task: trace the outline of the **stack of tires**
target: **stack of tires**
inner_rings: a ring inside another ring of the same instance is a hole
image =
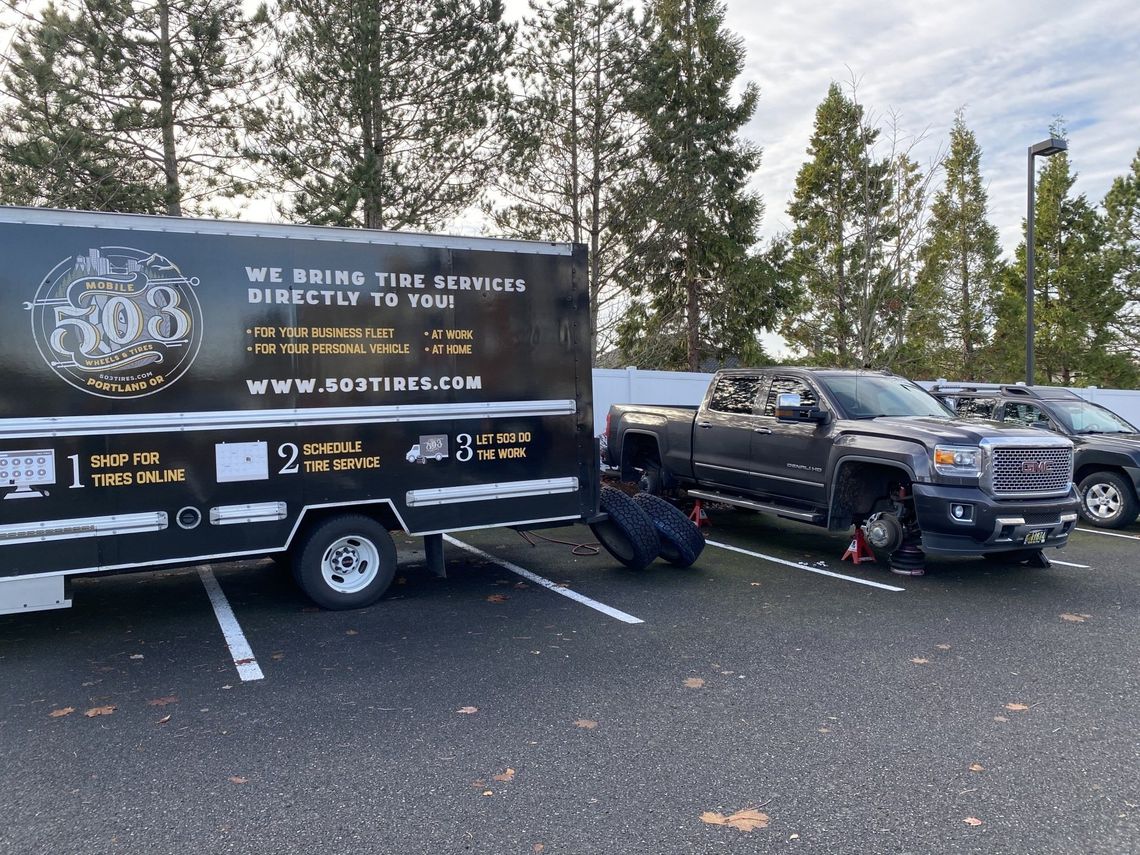
[[[590,527],[600,543],[613,557],[626,566],[636,570],[644,569],[658,557],[678,567],[688,567],[696,561],[705,545],[704,538],[699,529],[685,514],[663,499],[648,493],[639,493],[631,497],[614,487],[602,486],[600,498],[600,509],[608,516],[600,522],[591,523]]]

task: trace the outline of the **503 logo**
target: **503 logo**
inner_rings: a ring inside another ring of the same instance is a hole
[[[44,279],[32,302],[24,305],[31,311],[34,338],[42,357],[58,376],[80,390],[104,398],[132,398],[150,395],[173,384],[192,364],[201,344],[202,322],[201,308],[194,292],[199,280],[186,278],[174,263],[160,255],[126,247],[101,247],[60,262]]]

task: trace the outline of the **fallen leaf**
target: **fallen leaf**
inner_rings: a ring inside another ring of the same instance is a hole
[[[456,713],[463,714],[474,714],[478,712],[478,708],[473,706],[464,706],[455,711]]]
[[[830,728],[824,727],[820,727],[816,730],[821,733],[826,734],[831,732]]]
[[[1010,720],[1006,717],[1002,716],[998,715],[1000,716],[995,716],[994,719],[997,722],[1007,722]]]
[[[1075,614],[1071,613],[1064,613],[1060,615],[1062,620],[1081,623],[1085,622],[1088,617],[1092,615]]]
[[[276,651],[271,654],[272,660],[277,661],[281,661],[285,656],[284,652]]]
[[[520,581],[513,585],[514,588],[520,590],[528,589],[530,587],[528,583]]]
[[[83,714],[87,717],[94,717],[108,715],[112,714],[117,708],[114,704],[89,709]]]
[[[972,827],[976,827],[982,825],[983,821],[974,817],[967,817],[962,821],[966,824]]]
[[[345,632],[346,635],[353,636],[357,635],[359,634],[358,630],[350,629]]]
[[[544,844],[540,843],[535,843],[532,848],[533,854],[538,855],[544,851]]]
[[[767,828],[769,821],[769,816],[753,809],[743,809],[727,817],[719,813],[706,811],[700,815],[701,822],[714,825],[725,825],[744,832],[749,832],[757,828]]]
[[[167,696],[149,700],[146,703],[151,706],[164,706],[178,702],[178,698],[175,696]]]
[[[486,601],[493,603],[502,603],[508,600],[510,598],[506,595],[502,594],[493,594],[486,597]]]
[[[504,782],[512,782],[516,774],[514,768],[508,767],[504,772],[492,776],[495,781]]]
[[[690,688],[700,688],[705,685],[705,681],[701,678],[695,677],[684,679],[683,686]]]
[[[910,662],[921,665],[930,663],[928,659],[919,657],[911,658]]]
[[[576,727],[583,729],[592,730],[597,728],[598,724],[597,720],[579,719],[574,722]]]
[[[156,722],[157,724],[162,725],[167,723],[171,720],[172,716],[168,714]]]
[[[974,763],[969,766],[969,770],[972,772],[980,772],[985,770],[985,767],[978,763]]]
[[[483,790],[482,795],[486,797],[489,797],[494,795],[493,791],[488,789],[488,790]]]
[[[142,660],[146,657],[142,654],[133,654],[128,657],[132,660]]]
[[[753,586],[761,586],[762,583],[758,582],[751,582],[750,585]]]
[[[936,644],[936,648],[940,650],[950,650],[952,645],[947,644]]]
[[[477,789],[482,789],[486,787],[486,782],[481,779],[477,779],[471,782],[471,787]]]
[[[1027,710],[1030,708],[1027,705],[1019,703],[1012,702],[1005,705],[1005,709],[1012,711],[1018,712],[1022,712]]]
[[[248,779],[244,777],[238,776],[231,776],[227,779],[234,784],[241,785],[247,783]]]
[[[57,718],[71,714],[75,711],[75,707],[65,707],[53,710],[49,714],[50,717]]]

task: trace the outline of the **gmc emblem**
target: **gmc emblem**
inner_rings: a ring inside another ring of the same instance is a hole
[[[1035,461],[1023,461],[1021,468],[1022,474],[1029,475],[1045,475],[1049,473],[1049,466],[1046,460],[1037,460]]]

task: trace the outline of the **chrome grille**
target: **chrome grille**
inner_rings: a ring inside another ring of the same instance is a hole
[[[992,483],[994,496],[1012,495],[1055,494],[1067,492],[1073,473],[1072,449],[1060,447],[999,447],[993,448],[992,467]]]

